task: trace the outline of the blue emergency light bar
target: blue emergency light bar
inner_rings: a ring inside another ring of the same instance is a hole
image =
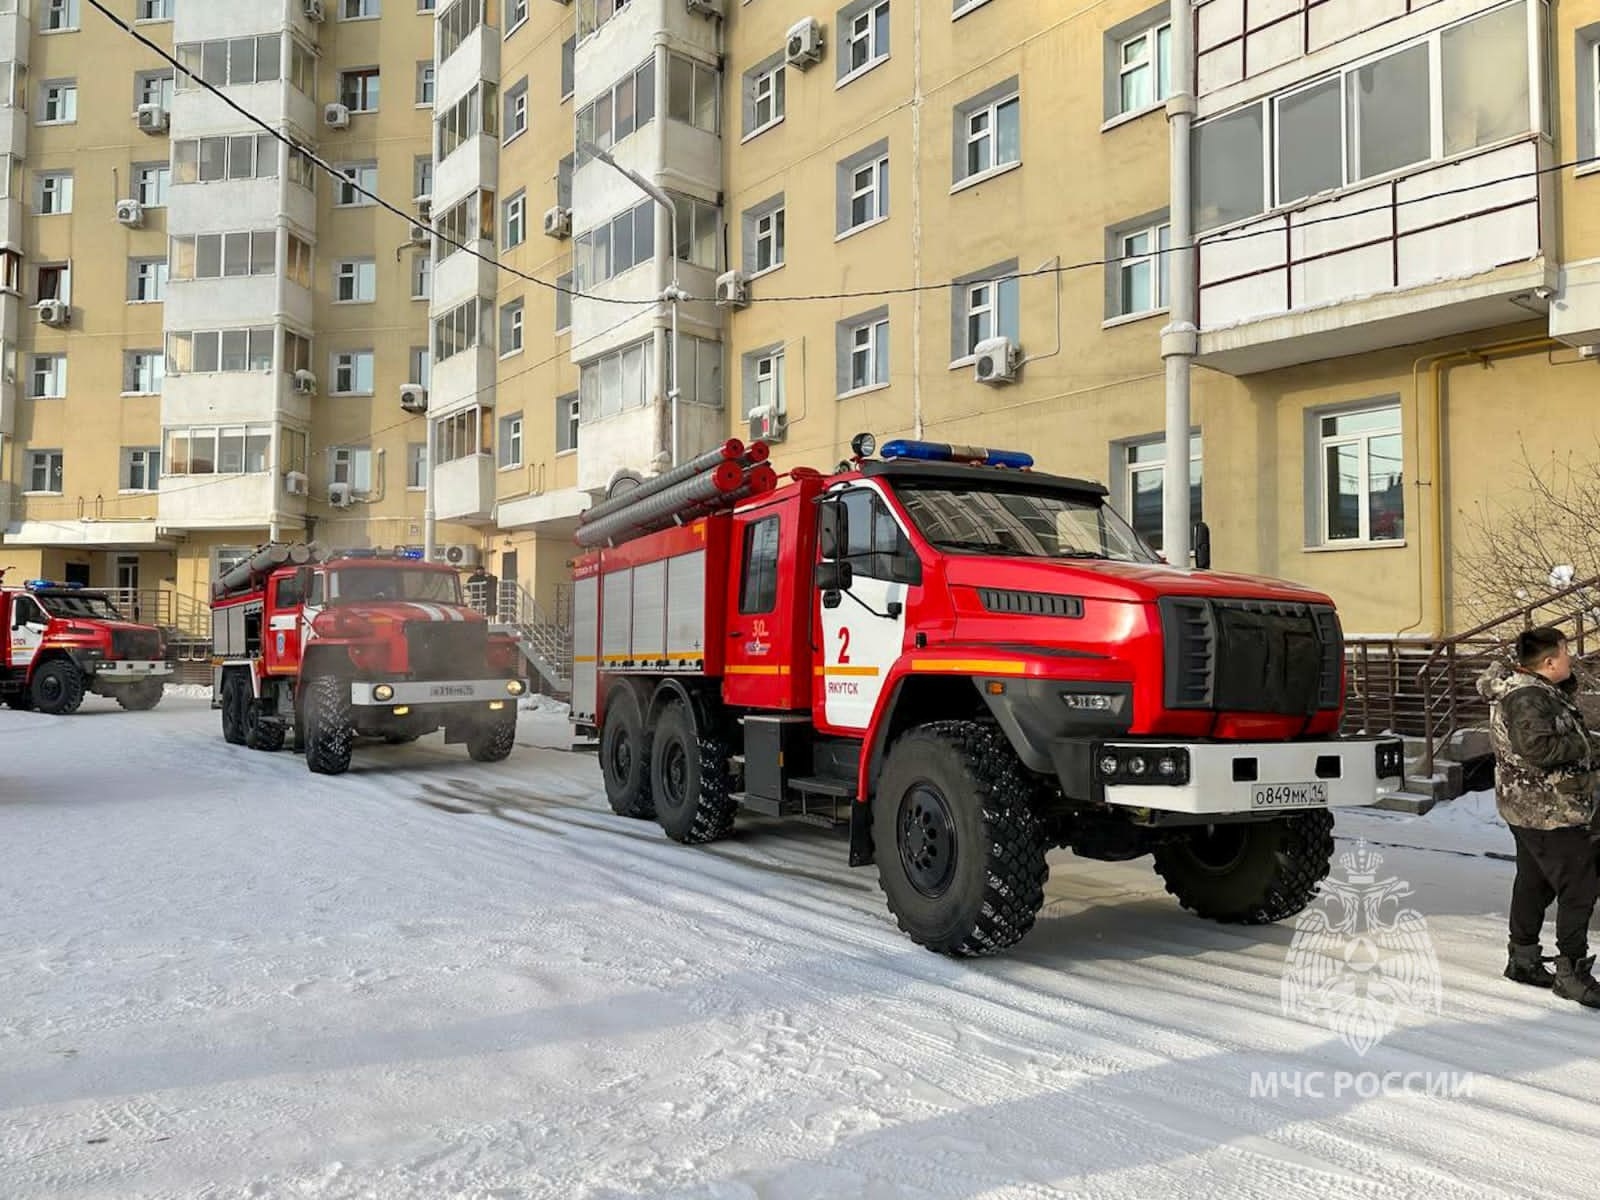
[[[41,579],[35,579],[24,581],[24,588],[30,591],[53,590],[75,590],[82,589],[85,585],[81,583],[64,583]]]
[[[1021,469],[1030,469],[1035,465],[1032,455],[1017,451],[995,450],[979,447],[901,439],[896,439],[885,444],[880,451],[884,459],[905,458],[931,462],[955,462]]]

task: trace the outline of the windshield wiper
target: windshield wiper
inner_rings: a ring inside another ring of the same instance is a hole
[[[1073,549],[1075,550],[1059,550],[1050,557],[1068,559],[1082,559],[1109,560],[1111,556],[1101,552]]]
[[[1040,557],[1032,552],[1020,547],[1008,546],[1002,543],[957,539],[934,539],[933,544],[941,548],[973,551],[973,552],[1003,556]]]

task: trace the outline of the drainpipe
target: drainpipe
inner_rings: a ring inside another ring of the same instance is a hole
[[[1544,335],[1420,357],[1413,364],[1413,426],[1421,432],[1422,391],[1419,372],[1424,364],[1429,364],[1428,399],[1428,444],[1419,451],[1419,466],[1423,453],[1429,457],[1430,479],[1416,483],[1418,488],[1430,487],[1431,495],[1427,506],[1430,548],[1428,562],[1430,579],[1424,581],[1424,556],[1418,554],[1418,617],[1396,633],[1403,634],[1420,626],[1431,615],[1434,636],[1443,636],[1447,623],[1444,601],[1445,558],[1444,553],[1443,444],[1444,391],[1444,374],[1454,366],[1476,363],[1485,366],[1496,359],[1561,348],[1565,344]]]
[[[1171,244],[1168,262],[1170,321],[1161,331],[1161,351],[1166,373],[1165,461],[1163,495],[1163,557],[1177,567],[1188,567],[1191,530],[1189,478],[1190,392],[1192,361],[1197,351],[1196,253],[1192,245],[1191,153],[1193,120],[1196,109],[1194,90],[1195,62],[1192,0],[1170,0],[1172,90],[1167,102],[1170,137],[1170,214]]]
[[[424,562],[432,563],[435,548],[436,528],[434,476],[435,468],[435,421],[430,415],[424,414],[426,435],[425,448],[423,533],[424,537]]]

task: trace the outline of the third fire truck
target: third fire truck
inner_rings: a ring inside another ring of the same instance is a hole
[[[1304,909],[1330,868],[1334,808],[1375,804],[1385,783],[1400,784],[1404,759],[1400,740],[1340,738],[1345,662],[1340,622],[1328,596],[1288,582],[1167,565],[1109,506],[1103,485],[1036,472],[1027,454],[905,440],[877,447],[863,434],[851,462],[830,473],[795,467],[780,487],[762,444],[732,443],[589,510],[577,531],[572,718],[581,734],[597,735],[606,791],[618,814],[657,820],[669,838],[695,844],[726,836],[740,811],[848,825],[850,865],[875,864],[890,912],[915,942],[952,956],[996,952],[1022,939],[1041,908],[1051,846],[1103,861],[1151,856],[1168,890],[1188,909],[1219,922],[1278,922]]]

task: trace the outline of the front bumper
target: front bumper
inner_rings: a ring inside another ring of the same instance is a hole
[[[527,682],[521,679],[496,678],[492,679],[420,681],[356,681],[351,683],[351,702],[353,707],[379,710],[398,706],[413,707],[428,707],[501,701],[506,702],[516,701],[527,694]]]
[[[164,660],[96,660],[90,665],[95,679],[104,682],[130,682],[152,678],[166,678],[174,674],[174,663]]]
[[[1222,743],[1111,741],[1095,744],[1092,760],[1099,790],[1106,803],[1119,807],[1202,815],[1250,815],[1263,817],[1308,809],[1371,806],[1379,801],[1383,789],[1401,786],[1403,770],[1403,743],[1394,738],[1256,743]],[[1186,755],[1187,769],[1174,784],[1128,783],[1126,769],[1105,780],[1100,763],[1110,755],[1139,753],[1149,764],[1165,750]]]

